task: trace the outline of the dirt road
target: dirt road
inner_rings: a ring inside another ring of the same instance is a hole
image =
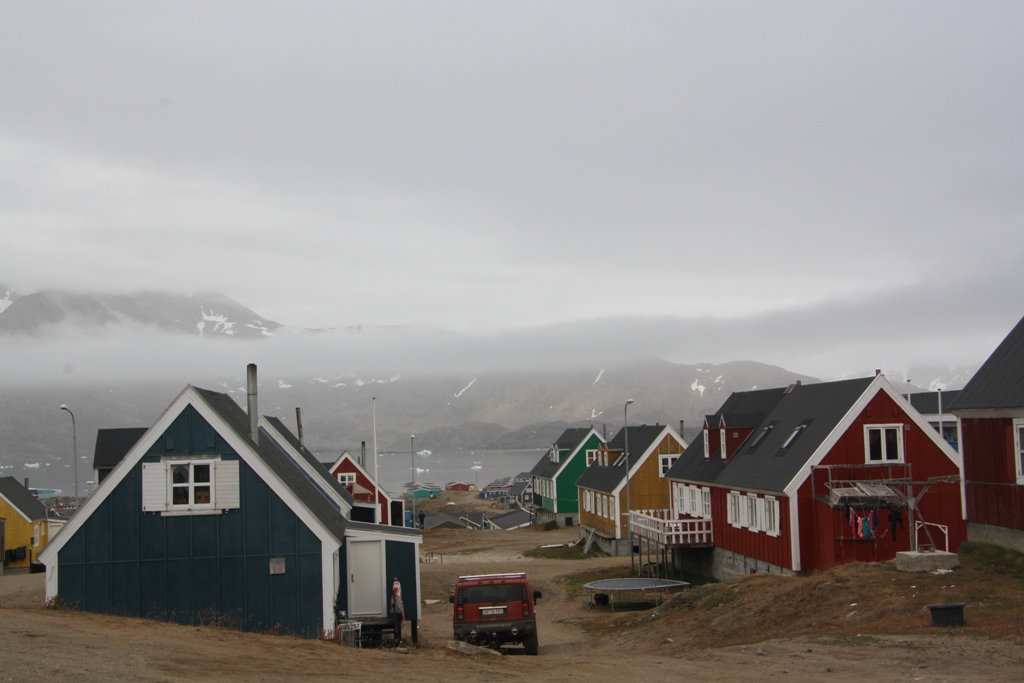
[[[441,553],[442,562],[421,565],[425,603],[419,645],[405,653],[386,650],[359,650],[331,643],[44,609],[42,575],[8,575],[0,578],[0,680],[21,681],[278,681],[307,680],[524,681],[662,681],[690,677],[703,681],[749,681],[772,677],[793,681],[1024,681],[1022,593],[1020,579],[998,580],[964,589],[963,581],[975,581],[968,572],[943,576],[899,574],[885,566],[865,565],[808,578],[751,577],[695,589],[658,609],[623,615],[585,610],[567,575],[618,571],[629,558],[563,560],[523,558],[522,551],[575,536],[571,530],[514,532],[445,531],[427,534],[423,550]],[[524,570],[544,596],[538,606],[540,656],[464,656],[444,649],[450,633],[449,592],[458,574]],[[952,630],[930,628],[922,604],[962,595],[969,600],[967,628]]]

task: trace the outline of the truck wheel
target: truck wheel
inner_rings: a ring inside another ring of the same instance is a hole
[[[535,631],[526,636],[524,642],[526,655],[536,656],[538,653],[538,633]]]

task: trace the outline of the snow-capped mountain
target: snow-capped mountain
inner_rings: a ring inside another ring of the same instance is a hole
[[[80,294],[61,291],[46,291],[19,296],[10,289],[0,286],[0,334],[41,335],[56,326],[69,326],[81,329],[111,328],[122,325],[150,325],[165,331],[200,336],[255,338],[270,336],[283,326],[261,316],[250,309],[222,294],[214,292],[185,295],[157,292],[146,292],[122,295]]]

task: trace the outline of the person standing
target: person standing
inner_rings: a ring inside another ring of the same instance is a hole
[[[390,605],[390,611],[392,612],[395,622],[395,628],[394,635],[396,644],[401,643],[401,636],[404,617],[404,605],[402,597],[402,590],[401,585],[397,577],[393,581],[391,592]]]
[[[424,511],[420,510],[418,514],[419,528],[422,530],[424,527],[425,518],[425,514]]]

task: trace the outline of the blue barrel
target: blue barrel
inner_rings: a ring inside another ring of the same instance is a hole
[[[410,528],[413,526],[412,521],[412,514],[411,510],[406,510],[405,513],[404,527]]]

